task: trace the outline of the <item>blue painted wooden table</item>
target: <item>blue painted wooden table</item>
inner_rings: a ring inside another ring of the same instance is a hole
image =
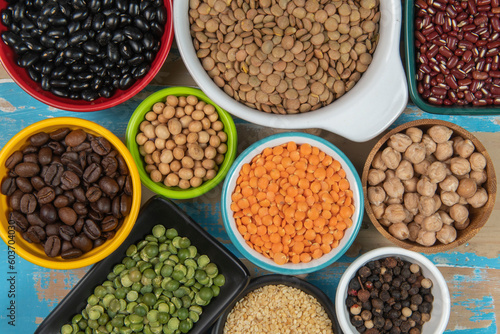
[[[500,235],[499,223],[500,211],[497,204],[490,219],[480,233],[468,243],[450,252],[433,254],[428,256],[440,268],[448,283],[452,301],[452,311],[447,333],[460,334],[489,334],[498,332],[496,309],[500,304],[500,260],[498,242]],[[52,270],[36,266],[17,256],[11,256],[5,244],[0,250],[0,334],[32,333],[42,321],[87,271],[89,267],[73,270]],[[79,117],[93,121],[109,129],[123,139],[129,117],[142,99],[161,87],[151,85],[131,100],[117,107],[94,113],[74,113],[53,109],[30,97],[9,79],[0,80],[0,149],[16,133],[26,126],[42,119],[65,116]],[[340,260],[324,270],[309,275],[305,278],[322,289],[334,300],[336,287],[342,273],[355,258],[366,251],[383,246],[393,246],[381,236],[365,216],[362,228],[354,244]],[[410,105],[393,126],[415,119],[426,118],[436,118],[451,121],[473,132],[484,144],[492,157],[495,166],[500,166],[500,117],[451,117],[426,114]],[[207,194],[194,200],[176,201],[190,216],[238,256],[242,257],[231,244],[223,227],[220,214],[220,199],[221,185]],[[312,129],[306,131],[324,137],[346,152],[360,173],[367,155],[377,139],[364,143],[354,143],[322,130]],[[236,120],[239,137],[239,152],[257,140],[277,132],[277,130],[262,127]],[[245,261],[254,276],[266,274]],[[143,188],[143,203],[154,194]],[[14,260],[14,268],[10,270],[8,262],[9,258]],[[188,78],[180,84],[190,83]]]

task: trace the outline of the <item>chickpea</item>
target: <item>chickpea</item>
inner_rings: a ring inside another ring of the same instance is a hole
[[[474,208],[479,208],[484,206],[487,202],[489,197],[487,191],[483,188],[479,187],[473,196],[467,199],[467,202]]]
[[[397,134],[392,135],[389,140],[387,144],[388,146],[401,153],[404,153],[408,147],[413,143],[412,139],[408,136],[404,134],[400,133],[395,133]]]
[[[421,229],[421,227],[417,224],[413,222],[414,223],[410,223],[407,225],[409,232],[408,239],[411,241],[415,242]]]
[[[190,169],[194,167],[194,161],[191,157],[187,156],[184,156],[181,161],[181,163],[182,167]]]
[[[176,145],[174,140],[172,139],[170,139],[166,141],[165,148],[169,150],[173,150],[177,145]]]
[[[472,154],[469,159],[471,167],[472,170],[476,171],[480,171],[485,169],[487,164],[487,161],[483,154],[476,152]]]
[[[426,159],[421,162],[414,165],[414,172],[420,175],[428,176],[428,170],[431,164],[432,163],[428,160]]]
[[[392,223],[401,223],[406,218],[406,214],[403,205],[399,204],[391,204],[386,207],[383,217]]]
[[[445,164],[441,162],[437,161],[436,161],[431,164],[430,165],[427,170],[427,175],[432,183],[439,183],[445,179],[447,175],[447,168]]]
[[[455,221],[453,225],[454,226],[456,230],[463,230],[467,228],[470,224],[470,219],[467,219],[461,222]]]
[[[386,176],[384,172],[378,169],[370,169],[368,173],[368,180],[367,178],[368,183],[370,186],[374,186],[379,184],[384,181]]]
[[[444,244],[448,244],[456,240],[457,234],[457,232],[455,228],[449,225],[443,225],[441,229],[441,230],[436,233],[436,237],[440,242]]]
[[[428,134],[424,134],[422,138],[422,142],[424,146],[426,151],[426,155],[430,155],[434,153],[436,151],[437,145]]]
[[[458,203],[460,198],[460,194],[459,196],[456,192],[450,192],[444,191],[443,193],[442,191],[440,197],[443,204],[449,207],[453,206],[453,205]]]
[[[406,224],[402,223],[396,223],[389,226],[389,233],[390,233],[396,238],[400,240],[404,240],[408,239],[410,232]]]
[[[225,154],[226,153],[228,148],[227,145],[228,144],[222,143],[217,147],[217,152],[221,154]]]
[[[195,166],[194,172],[194,176],[202,179],[203,178],[205,177],[206,173],[206,169],[202,167],[197,167]]]
[[[180,147],[175,147],[173,151],[173,155],[176,160],[180,160],[184,157],[185,153],[183,149]]]
[[[425,196],[432,197],[435,193],[437,188],[437,184],[431,182],[429,178],[428,178],[424,176],[417,182],[417,191],[420,195]]]
[[[156,150],[151,154],[151,156],[155,164],[157,165],[161,162],[160,159],[160,151]]]
[[[192,144],[194,144],[198,142],[198,133],[189,133],[186,138],[186,142]]]
[[[401,153],[397,151],[390,147],[387,147],[382,151],[381,158],[385,165],[390,169],[395,169],[399,166],[401,159]]]
[[[187,116],[191,116],[195,109],[194,106],[190,105],[186,105],[184,108],[184,111]]]
[[[149,124],[145,126],[143,131],[145,135],[148,139],[152,139],[155,138],[155,127],[151,124]]]
[[[452,157],[453,153],[452,141],[448,141],[441,143],[437,144],[436,149],[434,153],[435,158],[440,161],[444,161]]]
[[[404,218],[403,223],[407,224],[413,221],[414,217],[414,214],[413,214],[407,210],[405,208],[404,212],[405,210],[405,216],[406,214],[405,220]]]
[[[452,175],[448,175],[444,180],[439,183],[439,187],[440,187],[442,191],[455,192],[457,189],[459,184],[459,180],[454,176]]]
[[[202,162],[202,165],[207,171],[208,174],[208,171],[214,169],[216,165],[214,160],[208,159],[204,159]]]
[[[487,178],[487,175],[485,170],[480,170],[482,171],[471,171],[471,174],[470,172],[469,177],[475,181],[478,186],[481,185],[486,182]]]
[[[213,130],[214,132],[216,131],[212,128],[213,126],[212,122],[207,116],[200,121],[202,126],[203,130]],[[214,115],[211,115],[208,117],[212,117]],[[212,136],[212,133],[211,134]]]
[[[217,171],[213,169],[210,169],[209,171],[208,169],[205,177],[205,179],[209,180],[213,179],[217,175]]]
[[[179,119],[186,115],[184,109],[185,108],[178,106],[180,107],[175,108],[175,115],[176,119]]]
[[[453,224],[454,220],[450,217],[448,213],[442,210],[439,210],[438,213],[440,216],[443,223],[444,224],[449,225]]]
[[[172,150],[164,149],[161,154],[160,159],[161,162],[164,163],[168,164],[173,161],[174,158]]]
[[[166,142],[165,140],[160,138],[156,138],[154,142],[156,149],[160,151],[164,149],[165,147]]]
[[[425,216],[430,216],[436,212],[437,211],[435,198],[426,196],[421,196],[419,199],[419,213],[420,213]]]
[[[184,96],[179,96],[178,99],[178,106],[181,107],[185,107],[187,104],[187,98]]]
[[[381,219],[383,216],[385,211],[386,205],[383,203],[382,203],[378,205],[371,204],[371,208],[375,218],[377,219]]]
[[[396,170],[396,177],[397,177],[402,180],[408,180],[414,177],[414,171],[413,166],[410,162],[406,160],[402,160]]]
[[[189,123],[188,128],[190,132],[200,132],[203,128],[201,121],[191,121],[193,122]]]
[[[148,137],[146,137],[144,133],[140,132],[136,137],[136,141],[138,145],[142,146],[143,145],[148,141]]]
[[[216,110],[214,106],[210,104],[206,104],[203,108],[203,111],[208,115],[212,114],[216,112]]]
[[[180,161],[176,160],[175,160],[170,163],[170,168],[172,172],[177,173],[182,167]]]
[[[190,182],[190,186],[194,188],[199,187],[203,182],[202,178],[197,177],[193,177],[188,181]]]
[[[416,242],[424,246],[431,246],[435,244],[436,240],[436,236],[435,232],[432,232],[426,231],[422,229],[423,230],[420,230],[417,237]]]
[[[475,194],[477,190],[477,186],[476,182],[472,179],[468,178],[464,178],[459,181],[459,185],[457,189],[457,194],[466,199],[470,198],[471,197]]]
[[[404,154],[404,157],[408,160],[414,164],[418,164],[424,160],[426,156],[426,152],[425,147],[422,143],[412,143],[407,149]]]
[[[155,143],[152,141],[147,141],[144,145],[144,149],[147,154],[150,154],[154,152],[156,148]]]
[[[190,188],[191,185],[189,180],[181,179],[179,182],[179,188],[183,189],[187,189]]]
[[[187,115],[186,115],[179,119],[179,121],[183,129],[188,127],[193,120],[191,116]]]
[[[163,110],[163,115],[165,118],[165,119],[169,120],[175,116],[175,112],[176,112],[175,108],[173,106],[169,105],[170,106],[166,106]]]
[[[217,131],[217,136],[219,136],[221,142],[225,143],[226,141],[227,143],[228,138],[227,133],[223,131],[219,131],[218,133]]]
[[[404,180],[402,181],[404,186],[405,192],[416,192],[416,187],[419,179],[416,177],[414,177],[408,180]]]
[[[415,215],[418,213],[419,203],[419,195],[416,193],[405,193],[403,198],[404,206],[409,212]]]
[[[151,112],[147,112],[145,116],[145,119],[151,122],[152,121],[156,120],[157,118],[157,114],[153,111],[149,111]]]
[[[215,131],[221,131],[223,128],[223,123],[221,121],[217,121],[212,123],[212,129]]]
[[[450,169],[452,173],[456,175],[461,176],[465,175],[471,171],[471,166],[468,160],[464,158],[460,157],[456,157],[451,159],[450,164]]]
[[[471,154],[475,151],[475,146],[472,142],[472,141],[468,139],[464,139],[460,137],[455,137],[463,140],[460,140],[454,141],[454,145],[453,145],[455,153],[457,153],[460,157],[465,158],[469,158]]]
[[[414,216],[414,223],[415,223],[419,226],[421,227],[423,220],[426,216],[425,217],[422,213],[418,213],[418,214]]]
[[[162,175],[166,176],[167,175],[171,172],[169,164],[165,163],[160,163],[158,166],[158,170],[160,171]]]
[[[380,224],[385,227],[389,227],[393,224],[391,222],[384,218],[380,218],[379,221]]]
[[[381,157],[382,155],[382,151],[381,153],[380,151],[375,154],[373,159],[372,162],[372,167],[383,171],[387,170],[387,166],[386,165],[383,161]]]
[[[468,219],[469,215],[469,212],[466,206],[459,204],[454,204],[450,209],[449,216],[456,222],[462,222]]]
[[[429,135],[433,140],[435,142],[438,144],[443,143],[448,141],[453,133],[453,130],[445,126],[437,125],[435,125],[430,128],[427,132]]]
[[[395,177],[388,179],[383,183],[383,187],[386,193],[389,197],[401,199],[403,195],[404,191],[404,187],[400,179],[396,177]]]
[[[381,186],[374,186],[376,187],[372,187],[368,188],[367,195],[368,199],[371,204],[378,205],[382,204],[385,200],[386,196],[386,194],[384,190]]]
[[[415,127],[411,127],[406,130],[406,135],[409,136],[413,143],[418,143],[422,140],[423,132],[421,129]]]
[[[192,115],[193,120],[200,121],[205,117],[205,113],[201,110],[197,110],[193,112]]]
[[[205,155],[204,151],[199,145],[195,144],[189,144],[188,147],[188,155],[195,160],[201,160],[203,159]]]
[[[162,178],[162,175],[160,171],[156,169],[152,171],[151,170],[150,177],[153,182],[161,182]]]
[[[214,135],[212,136],[210,136],[210,138],[209,142],[210,146],[217,148],[221,143],[221,141],[219,137],[220,136]]]

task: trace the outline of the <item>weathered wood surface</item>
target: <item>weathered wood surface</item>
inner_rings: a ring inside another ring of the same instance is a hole
[[[487,224],[470,242],[449,252],[426,256],[436,263],[448,282],[452,303],[451,317],[446,333],[461,334],[497,333],[498,327],[495,311],[500,302],[500,260],[498,242],[500,235],[500,210],[498,202]],[[0,333],[32,333],[41,322],[87,271],[88,267],[75,270],[51,270],[34,265],[16,256],[15,272],[17,272],[15,286],[15,298],[9,298],[7,246],[0,249]],[[0,148],[17,132],[28,125],[46,118],[65,116],[79,117],[94,121],[106,127],[123,139],[129,117],[143,98],[162,87],[151,85],[128,102],[108,110],[91,113],[75,113],[58,110],[47,106],[30,97],[9,79],[0,79]],[[438,116],[424,113],[410,104],[393,126],[416,119],[425,118],[436,118],[451,121],[471,131],[482,141],[492,158],[498,175],[500,163],[500,117]],[[362,228],[351,249],[335,264],[319,272],[308,275],[306,279],[320,287],[334,300],[335,290],[341,275],[348,265],[359,255],[374,248],[393,245],[382,237],[365,217]],[[239,256],[242,257],[231,244],[223,227],[220,212],[220,200],[221,184],[209,193],[194,200],[176,201],[197,222]],[[344,151],[356,167],[359,173],[370,150],[377,139],[364,143],[355,143],[322,130],[312,129],[306,131],[327,139]],[[239,141],[238,153],[255,141],[282,130],[261,127],[236,119]],[[180,61],[176,61],[162,70],[155,83],[174,85],[195,85]],[[11,300],[15,300],[16,310],[15,328],[9,325],[8,310]],[[266,274],[246,261],[253,275]],[[154,194],[143,188],[143,202]],[[0,70],[0,78],[7,78],[6,74]]]

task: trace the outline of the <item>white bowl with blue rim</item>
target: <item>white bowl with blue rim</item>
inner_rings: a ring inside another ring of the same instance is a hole
[[[360,178],[354,166],[343,152],[333,144],[319,137],[304,133],[290,132],[273,135],[256,142],[239,155],[226,176],[223,187],[221,207],[223,222],[230,239],[237,249],[243,256],[254,264],[266,270],[276,273],[290,275],[306,274],[320,270],[330,265],[339,259],[349,248],[358,234],[361,224],[364,210],[363,193]],[[236,186],[236,181],[244,164],[249,162],[266,148],[271,148],[291,141],[298,145],[307,143],[318,148],[339,162],[346,173],[346,177],[353,192],[353,201],[355,209],[352,217],[353,225],[345,230],[345,235],[341,240],[338,247],[334,248],[328,253],[317,259],[313,259],[308,263],[302,263],[294,264],[290,262],[283,265],[276,264],[273,260],[268,258],[249,247],[238,230],[231,208],[231,196]]]

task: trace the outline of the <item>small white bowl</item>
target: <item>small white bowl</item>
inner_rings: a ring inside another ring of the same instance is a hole
[[[396,257],[409,262],[418,264],[421,268],[423,275],[433,282],[432,291],[434,298],[430,321],[426,322],[422,328],[422,334],[440,334],[444,332],[447,326],[449,320],[451,308],[450,296],[446,281],[436,266],[429,260],[419,253],[396,247],[385,247],[370,251],[361,256],[352,263],[343,274],[337,287],[335,303],[337,316],[340,325],[345,334],[357,334],[358,332],[350,322],[349,312],[345,304],[349,282],[352,278],[362,266],[371,261],[388,257]]]
[[[234,115],[250,122],[264,126],[287,129],[321,128],[340,135],[353,141],[362,142],[367,141],[375,137],[386,129],[396,120],[407,105],[408,97],[407,84],[400,55],[400,34],[402,17],[401,0],[380,0],[381,13],[379,42],[373,55],[373,61],[352,90],[329,105],[314,111],[301,114],[283,115],[268,113],[251,108],[237,101],[228,95],[214,83],[202,66],[197,56],[190,33],[189,12],[189,1],[175,0],[174,5],[174,28],[178,47],[182,58],[192,77],[207,96],[224,109]]]
[[[364,209],[363,192],[357,171],[344,153],[331,143],[319,137],[303,133],[290,132],[275,135],[265,138],[253,144],[238,156],[227,175],[223,186],[221,208],[224,225],[230,239],[237,249],[250,261],[256,265],[271,272],[288,275],[296,275],[310,273],[326,267],[340,258],[350,247],[357,235],[361,225]],[[258,154],[262,152],[265,148],[278,146],[293,141],[298,145],[307,143],[318,148],[339,162],[346,173],[346,177],[353,192],[353,199],[355,210],[352,218],[353,225],[345,230],[345,235],[340,241],[339,246],[333,249],[328,253],[317,259],[314,259],[308,263],[303,263],[278,265],[273,260],[266,257],[249,247],[238,230],[231,208],[231,196],[236,186],[236,182],[243,164],[248,163]]]

